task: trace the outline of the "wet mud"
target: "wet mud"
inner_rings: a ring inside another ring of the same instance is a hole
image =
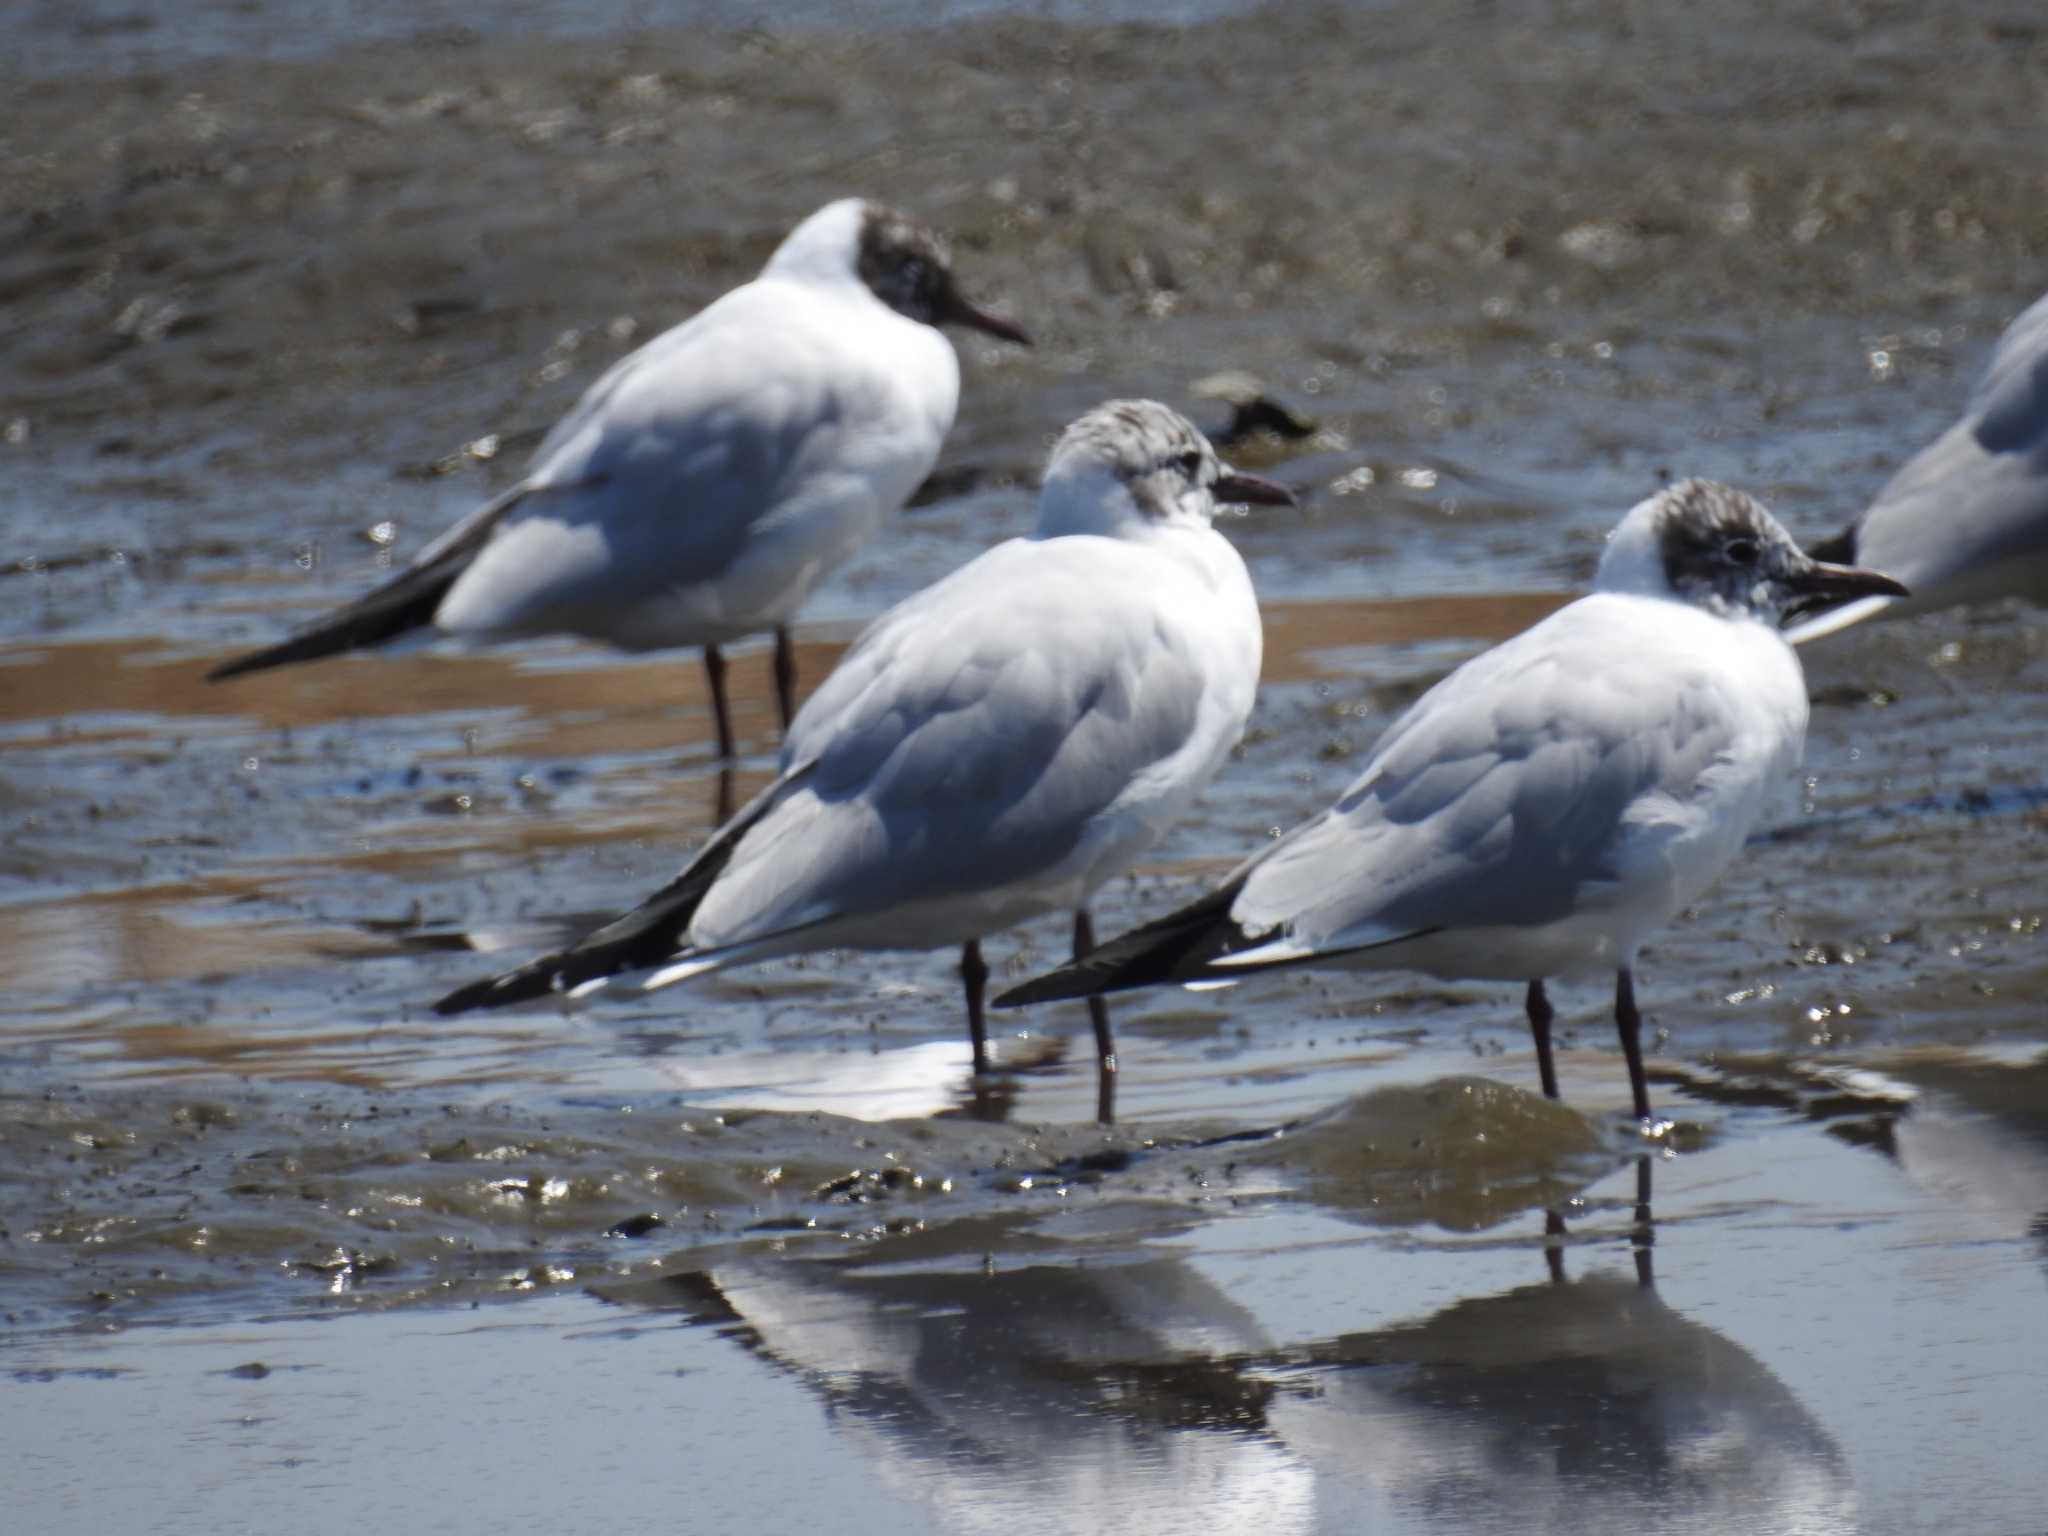
[[[1517,989],[1345,974],[1119,1002],[1118,1124],[1099,1127],[1087,1017],[1076,1007],[1003,1017],[1000,1083],[974,1087],[950,955],[811,956],[604,1008],[433,1019],[432,998],[598,922],[666,878],[774,760],[766,652],[734,656],[743,764],[721,787],[696,658],[625,659],[568,643],[342,660],[208,687],[206,668],[357,592],[499,485],[604,365],[748,275],[794,218],[853,189],[901,202],[954,235],[965,285],[1038,336],[1030,353],[964,340],[962,418],[919,504],[820,593],[798,631],[801,676],[816,681],[868,616],[1031,522],[1033,476],[1053,432],[1107,395],[1156,394],[1223,434],[1249,378],[1282,406],[1228,451],[1304,494],[1303,509],[1231,521],[1266,606],[1267,671],[1250,734],[1193,819],[1096,907],[1102,932],[1153,916],[1340,790],[1383,725],[1446,670],[1569,598],[1619,512],[1672,474],[1710,474],[1760,493],[1802,534],[1834,531],[1956,410],[1992,337],[2048,283],[2047,26],[2006,5],[1189,7],[1168,24],[967,5],[942,27],[797,9],[779,26],[646,7],[632,31],[563,3],[496,25],[371,7],[360,24],[194,3],[157,17],[32,7],[0,87],[0,1188],[0,1410],[48,1530],[215,1518],[302,1515],[307,1468],[399,1527],[454,1486],[575,1521],[567,1488],[599,1475],[621,1513],[696,1510],[772,1528],[869,1509],[875,1530],[1180,1528],[1193,1489],[1215,1528],[1497,1530],[2022,1528],[2041,1508],[2039,1308],[2048,1274],[2047,646],[2037,612],[2006,608],[1857,631],[1805,653],[1815,705],[1806,773],[1722,884],[1654,941],[1639,969],[1660,1130],[1637,1135],[1601,987],[1557,988],[1564,1106],[1540,1100]],[[1052,922],[989,943],[998,980],[1042,969],[1067,940]],[[372,1420],[444,1453],[438,1491],[377,1458]],[[186,1450],[137,1430],[165,1399],[211,1414]],[[492,1436],[562,1454],[489,1458]]]

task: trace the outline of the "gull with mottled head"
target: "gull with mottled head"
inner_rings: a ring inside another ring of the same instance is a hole
[[[457,991],[435,1005],[444,1015],[565,993],[657,987],[771,957],[832,948],[919,950],[959,946],[976,1073],[988,1070],[981,938],[1047,912],[1073,911],[1075,953],[1093,945],[1086,905],[1104,881],[1130,868],[1180,818],[1241,737],[1254,698],[1263,631],[1244,561],[1212,525],[1219,501],[1291,503],[1281,486],[1230,470],[1183,416],[1153,401],[1118,401],[1093,410],[1063,433],[1049,459],[1034,536],[1005,542],[879,617],[799,712],[785,739],[777,780],[725,825],[668,887],[567,950]],[[1105,1117],[1116,1063],[1106,1012],[1093,1004]]]
[[[769,629],[776,634],[776,681],[785,726],[794,712],[794,661],[787,625],[810,592],[901,508],[932,468],[956,411],[960,383],[955,351],[938,327],[956,323],[1026,345],[1019,327],[968,302],[957,289],[946,243],[891,209],[848,198],[816,211],[783,240],[759,276],[611,366],[547,436],[522,480],[426,546],[400,575],[285,641],[215,668],[212,680],[390,642],[413,632],[485,641],[568,633],[634,652],[702,645],[722,758],[734,753],[721,644]]]
[[[1721,875],[1801,756],[1809,706],[1799,661],[1778,630],[1783,615],[1812,601],[1904,592],[1881,574],[1812,561],[1753,498],[1716,483],[1690,479],[1634,507],[1610,537],[1593,592],[1448,675],[1395,722],[1337,803],[1244,863],[1206,897],[998,998],[1004,1007],[1165,983],[1227,984],[1266,969],[1308,967],[1415,970],[1448,979],[1522,980],[1543,1090],[1557,1097],[1545,979],[1603,970],[1617,975],[1615,1014],[1638,1118],[1649,1117],[1632,975],[1641,943]]]

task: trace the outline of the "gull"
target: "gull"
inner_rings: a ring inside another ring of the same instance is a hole
[[[631,651],[703,646],[722,759],[735,753],[720,644],[770,628],[776,633],[775,674],[784,727],[792,717],[795,664],[787,625],[812,588],[895,514],[931,470],[958,406],[958,359],[938,327],[955,322],[1028,346],[1021,328],[968,302],[956,288],[946,243],[893,210],[860,198],[835,201],[805,219],[780,244],[759,276],[612,365],[545,438],[523,479],[427,545],[400,575],[281,643],[217,666],[210,681],[384,643],[413,631],[487,640],[571,633]]]
[[[982,937],[1051,911],[1074,911],[1074,952],[1093,947],[1087,903],[1101,883],[1132,866],[1182,814],[1240,739],[1252,705],[1262,656],[1262,624],[1244,561],[1212,524],[1219,501],[1292,504],[1284,487],[1228,469],[1190,422],[1156,401],[1111,401],[1079,419],[1054,444],[1032,535],[999,545],[877,618],[801,710],[785,736],[777,779],[724,826],[666,888],[569,948],[440,999],[441,1014],[636,984],[645,991],[769,957],[827,949],[926,950],[959,945],[975,1073],[987,1073]],[[1092,1003],[1106,1118],[1115,1056],[1105,1007]]]
[[[1333,806],[1247,861],[1202,899],[997,998],[999,1008],[1162,983],[1225,984],[1270,967],[1412,969],[1445,979],[1522,980],[1544,1094],[1558,1097],[1545,979],[1610,968],[1616,973],[1615,1015],[1638,1119],[1649,1117],[1632,972],[1644,938],[1704,892],[1736,856],[1771,793],[1799,762],[1809,710],[1801,666],[1777,628],[1785,611],[1819,599],[1904,591],[1885,575],[1812,561],[1754,498],[1714,482],[1687,480],[1634,507],[1610,536],[1593,591],[1517,637],[1462,665],[1420,698],[1376,743],[1363,771]]]
[[[1850,561],[1888,571],[1912,589],[1911,601],[1875,593],[1803,620],[1786,631],[1795,645],[1823,637],[1880,614],[1895,617],[2011,596],[2048,604],[2048,295],[2021,314],[2000,338],[1960,420],[1903,466],[1851,529],[1813,548],[1817,558]]]

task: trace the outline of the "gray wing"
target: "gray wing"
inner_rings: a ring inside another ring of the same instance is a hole
[[[2002,335],[1970,401],[1968,415],[1977,419],[1976,436],[1987,452],[2019,452],[2038,456],[2048,440],[2048,296],[2044,296],[2014,321]]]
[[[878,359],[855,356],[789,285],[748,284],[614,365],[544,439],[525,482],[526,498],[497,528],[449,617],[468,630],[531,628],[558,611],[601,610],[731,578],[736,565],[775,541],[815,538],[808,521],[822,507],[860,526],[894,508],[865,505],[889,497],[891,473],[867,474],[878,462],[913,486],[936,455],[939,438],[920,422],[918,442],[905,441],[898,392]],[[736,587],[727,600],[742,614],[779,596],[772,588],[808,557],[827,570],[851,550],[820,546],[789,560],[764,560],[763,592]]]
[[[2002,337],[1962,419],[1899,470],[1858,523],[1855,560],[1894,576],[1914,591],[1901,609],[1961,601],[2000,590],[1999,566],[2048,553],[2048,298],[2023,313]],[[1961,582],[1961,590],[1943,590],[1950,582]]]
[[[1457,671],[1415,704],[1385,735],[1366,769],[1333,807],[1252,863],[1230,915],[1251,935],[1281,928],[1301,948],[1351,948],[1446,927],[1540,926],[1616,898],[1626,817],[1649,794],[1687,795],[1732,746],[1735,732],[1707,671],[1689,677],[1653,660],[1639,669],[1614,666],[1615,635],[1583,622],[1574,607]]]
[[[742,546],[751,524],[780,505],[785,486],[803,472],[815,431],[833,431],[841,414],[826,398],[829,370],[804,367],[811,360],[788,310],[750,283],[612,366],[550,432],[536,453],[528,479],[531,485],[577,492],[573,505],[557,500],[551,514],[572,521],[603,521],[616,537],[633,540],[641,523],[660,528],[665,544],[710,578],[726,567]]]
[[[1175,612],[1147,595],[1129,549],[1109,539],[1065,538],[1002,545],[892,610],[866,632],[793,722],[784,756],[785,773],[809,770],[803,785],[747,838],[699,914],[693,938],[699,947],[739,941],[839,916],[999,889],[1050,870],[1074,852],[1104,818],[1180,754],[1207,763],[1214,742],[1243,726],[1217,707],[1205,684],[1213,614]]]

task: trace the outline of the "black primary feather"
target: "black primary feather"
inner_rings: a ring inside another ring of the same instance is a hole
[[[366,595],[325,616],[283,642],[227,661],[207,673],[211,683],[248,673],[374,646],[431,623],[444,597],[491,534],[503,513],[527,492],[519,486],[471,516],[472,526],[431,561],[409,567]]]
[[[1004,992],[993,1003],[1001,1008],[1115,992],[1162,983],[1200,979],[1213,959],[1246,947],[1264,937],[1247,934],[1230,916],[1230,910],[1246,879],[1242,875],[1188,906],[1100,945],[1086,956]]]
[[[1839,533],[1808,547],[1806,552],[1812,559],[1832,563],[1851,565],[1855,564],[1856,526],[1852,524]]]
[[[564,950],[540,958],[507,973],[463,986],[432,1005],[441,1016],[514,1004],[563,992],[595,979],[660,965],[676,957],[695,911],[731,859],[742,836],[771,810],[785,791],[803,779],[810,766],[775,782],[725,825],[674,880],[639,905]]]

